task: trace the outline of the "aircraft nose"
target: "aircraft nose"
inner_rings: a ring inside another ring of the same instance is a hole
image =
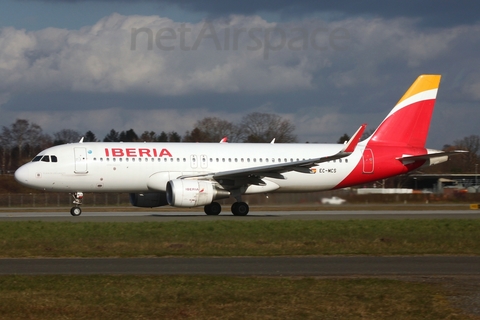
[[[16,181],[24,185],[29,185],[29,181],[31,180],[30,169],[28,166],[29,165],[23,165],[15,171],[14,176]]]

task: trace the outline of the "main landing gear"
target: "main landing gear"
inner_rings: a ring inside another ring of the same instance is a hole
[[[231,213],[232,211],[233,215],[240,216],[245,216],[247,215],[249,211],[249,207],[247,203],[243,202],[234,202],[231,207]]]
[[[245,216],[247,215],[249,211],[249,207],[247,203],[243,202],[239,201],[241,202],[236,202],[232,204],[231,208],[231,212],[236,216]],[[221,211],[221,205],[217,202],[212,202],[211,204],[204,206],[204,212],[208,215],[219,215]]]
[[[71,208],[70,212],[72,216],[80,216],[82,212],[80,205],[82,204],[83,198],[83,192],[77,192],[73,194],[72,195],[72,196],[74,199],[73,203],[75,206]]]

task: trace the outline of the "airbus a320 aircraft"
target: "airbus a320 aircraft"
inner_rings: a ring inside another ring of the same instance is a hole
[[[234,215],[248,215],[249,205],[242,201],[242,195],[277,192],[306,192],[337,189],[352,186],[407,173],[420,167],[437,164],[447,160],[448,156],[457,152],[443,152],[424,148],[441,75],[420,75],[370,137],[363,141],[359,141],[367,125],[363,124],[346,144],[290,144],[268,143],[264,144],[200,143],[108,143],[101,142],[69,144],[51,147],[41,152],[30,162],[19,168],[15,173],[16,180],[26,186],[49,191],[71,192],[74,198],[71,214],[76,217],[81,214],[83,192],[129,192],[132,205],[139,207],[154,207],[168,205],[176,207],[188,207],[203,206],[206,215],[219,215],[222,207],[215,200],[231,197],[237,199],[230,209]]]

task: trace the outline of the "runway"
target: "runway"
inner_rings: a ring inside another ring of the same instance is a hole
[[[60,274],[137,274],[170,275],[168,274],[263,276],[407,276],[413,275],[424,276],[480,276],[480,257],[474,256],[390,256],[386,257],[370,256],[337,256],[305,257],[251,257],[151,258],[100,258],[86,259],[80,258],[0,259],[0,274],[39,275]],[[135,222],[202,221],[228,220],[237,221],[274,220],[340,220],[363,219],[480,219],[480,210],[449,210],[445,208],[440,209],[433,207],[432,209],[412,210],[344,210],[300,211],[253,211],[244,217],[234,216],[227,212],[217,216],[208,216],[198,211],[167,212],[143,211],[97,211],[93,208],[86,208],[80,217],[72,217],[68,211],[50,210],[24,212],[3,208],[0,212],[0,221],[32,221],[59,222]]]
[[[378,257],[356,256],[351,257],[339,256],[330,257],[243,257],[221,258],[101,258],[85,259],[81,258],[69,259],[0,259],[0,275],[75,275],[112,274],[161,275],[219,275],[242,276],[407,276],[480,276],[480,257],[466,256],[402,256]]]
[[[203,212],[197,211],[168,212],[164,211],[157,212],[153,211],[118,211],[113,212],[105,211],[100,211],[93,209],[85,209],[80,217],[72,217],[66,208],[65,211],[28,211],[28,212],[4,209],[0,211],[0,221],[29,221],[33,220],[38,221],[61,222],[146,222],[189,221],[211,221],[222,220],[241,221],[264,220],[339,220],[362,219],[480,219],[480,210],[449,210],[447,209],[439,210],[435,208],[418,210],[368,210],[364,209],[360,210],[344,210],[300,211],[252,211],[246,216],[242,217],[234,216],[228,212],[222,213],[218,216],[207,216]]]

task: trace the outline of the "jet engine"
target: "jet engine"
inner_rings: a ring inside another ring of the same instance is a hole
[[[130,193],[130,201],[132,205],[132,206],[141,207],[150,207],[148,208],[163,206],[168,205],[165,192],[160,192],[158,193]]]
[[[226,190],[216,188],[211,182],[198,180],[174,179],[176,180],[171,180],[167,183],[166,192],[166,198],[169,205],[179,207],[192,207],[212,204],[212,200],[226,198],[230,197],[230,192]]]

